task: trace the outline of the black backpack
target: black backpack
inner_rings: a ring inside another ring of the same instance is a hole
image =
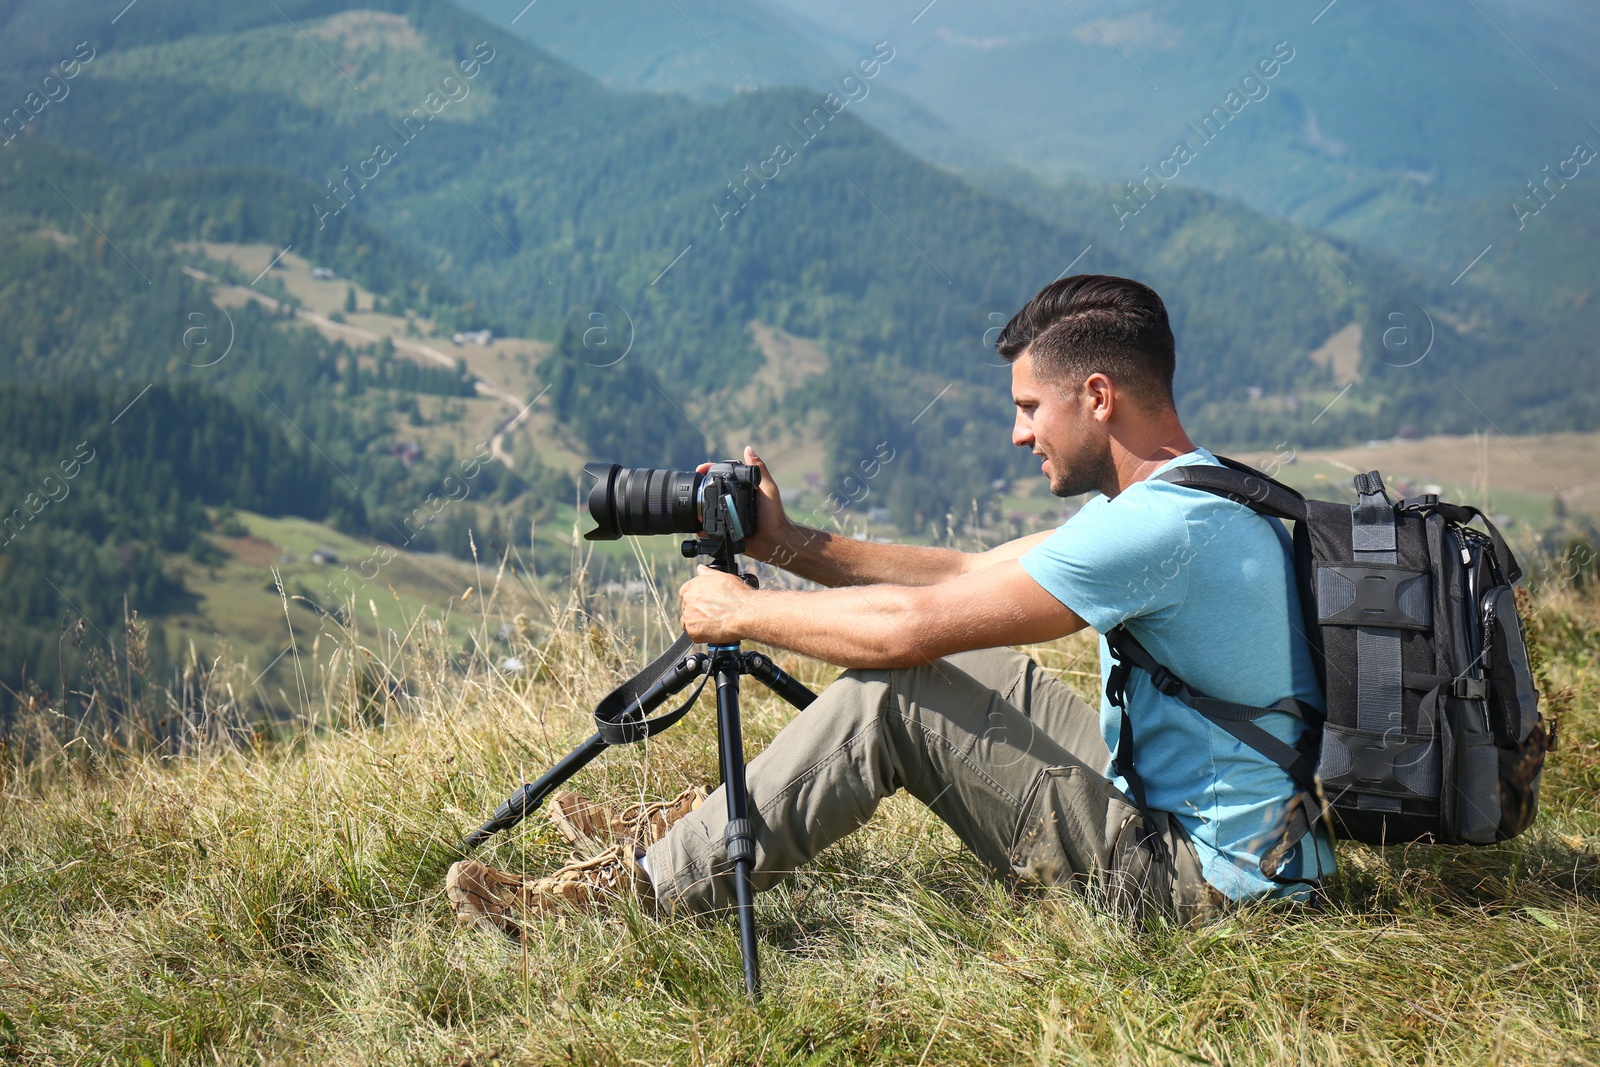
[[[1324,815],[1340,836],[1377,845],[1428,839],[1447,844],[1487,844],[1516,837],[1534,821],[1542,762],[1555,734],[1541,718],[1513,588],[1522,572],[1501,534],[1478,508],[1445,503],[1432,494],[1391,502],[1377,470],[1355,477],[1356,505],[1311,500],[1254,468],[1220,457],[1223,467],[1201,464],[1174,467],[1155,477],[1229,498],[1267,516],[1292,521],[1296,576],[1306,635],[1326,701],[1326,716],[1299,701],[1283,700],[1268,710],[1216,700],[1192,689],[1155,661],[1124,626],[1105,634],[1114,662],[1106,687],[1109,700],[1124,711],[1116,765],[1142,808],[1142,786],[1133,770],[1133,735],[1123,700],[1131,670],[1145,670],[1155,685],[1283,767],[1301,791],[1280,841],[1262,858],[1262,872],[1275,880],[1285,854]],[[1298,749],[1278,740],[1254,722],[1270,709],[1297,715],[1309,723]],[[1480,519],[1487,534],[1469,526]]]

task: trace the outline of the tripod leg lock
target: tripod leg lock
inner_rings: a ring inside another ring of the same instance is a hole
[[[750,819],[734,819],[727,823],[724,836],[729,861],[736,864],[742,861],[754,862],[755,854],[755,845],[752,827]]]
[[[491,821],[498,822],[510,818],[515,818],[519,820],[527,815],[528,803],[534,788],[526,783],[522,788],[505,800],[494,812]]]

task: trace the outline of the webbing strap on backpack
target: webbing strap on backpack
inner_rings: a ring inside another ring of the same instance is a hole
[[[1133,759],[1134,739],[1131,719],[1123,709],[1120,725],[1118,745],[1112,761],[1112,771],[1127,781],[1131,797],[1143,820],[1143,826],[1137,840],[1138,844],[1149,849],[1156,858],[1163,861],[1167,858],[1165,843],[1157,831],[1148,807],[1143,780],[1137,773]],[[1120,709],[1121,691],[1113,700]],[[1126,684],[1125,676],[1118,686]],[[1108,683],[1108,695],[1112,684]]]
[[[1356,633],[1357,728],[1375,735],[1399,734],[1402,727],[1403,700],[1402,631],[1393,627],[1359,626]],[[1352,510],[1352,554],[1358,562],[1392,564],[1398,563],[1394,508],[1376,471],[1357,475],[1353,481],[1359,498]],[[1357,808],[1399,813],[1401,800],[1364,793],[1357,797]]]
[[[1290,850],[1311,831],[1314,811],[1320,811],[1315,780],[1316,762],[1314,753],[1281,740],[1261,727],[1256,720],[1271,712],[1284,712],[1312,726],[1321,722],[1320,710],[1296,698],[1285,698],[1269,706],[1259,707],[1216,699],[1195,690],[1161,665],[1124,626],[1119,625],[1104,635],[1115,662],[1106,685],[1107,700],[1121,712],[1118,748],[1113,761],[1113,770],[1127,780],[1132,798],[1141,812],[1146,811],[1144,784],[1135,767],[1132,723],[1126,707],[1127,687],[1134,667],[1146,671],[1159,692],[1175,698],[1252,749],[1264,755],[1286,772],[1302,794],[1302,802],[1292,807],[1281,841],[1263,855],[1260,865],[1263,874],[1276,882],[1299,882],[1305,880],[1280,878],[1277,873]],[[1305,731],[1302,740],[1313,738],[1315,731]]]
[[[1409,498],[1401,502],[1401,509],[1405,510],[1415,507],[1433,509],[1449,521],[1466,527],[1475,518],[1482,522],[1491,540],[1497,564],[1506,583],[1514,586],[1522,577],[1521,568],[1495,524],[1478,507],[1439,502],[1436,496]]]

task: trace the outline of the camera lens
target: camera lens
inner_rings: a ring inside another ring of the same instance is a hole
[[[704,476],[696,473],[647,468],[624,468],[619,465],[591,463],[585,466],[585,472],[597,478],[588,498],[589,514],[597,526],[584,535],[588,540],[613,540],[628,535],[695,533],[702,527],[698,491]]]

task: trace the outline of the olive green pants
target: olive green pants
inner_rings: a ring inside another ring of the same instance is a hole
[[[779,733],[769,747],[748,764],[747,777],[756,850],[753,883],[757,892],[772,886],[870,819],[880,801],[902,788],[932,809],[996,875],[1016,885],[1074,884],[1106,910],[1143,922],[1159,915],[1188,924],[1218,915],[1224,900],[1204,879],[1192,844],[1177,820],[1162,812],[1150,812],[1152,834],[1134,804],[1103,775],[1110,756],[1100,732],[1098,710],[1028,657],[1007,647],[963,652],[921,667],[847,671]],[[724,842],[726,796],[720,788],[698,810],[685,817],[647,851],[647,861],[660,903],[671,913],[699,913],[727,907],[734,901],[733,877]]]

